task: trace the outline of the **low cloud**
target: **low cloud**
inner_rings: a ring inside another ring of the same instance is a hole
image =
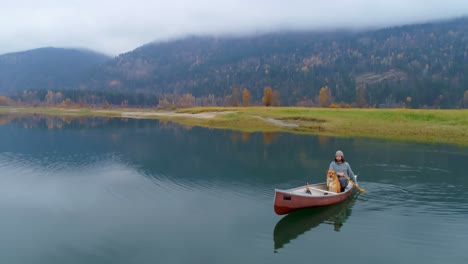
[[[72,1],[46,0],[42,1],[24,0],[16,0],[2,5],[0,12],[0,54],[46,46],[87,48],[114,55],[132,50],[137,47],[152,41],[172,39],[188,35],[207,34],[248,34],[281,30],[322,30],[338,28],[360,29],[365,28],[375,28],[422,22],[463,16],[468,14],[468,0],[448,0],[444,1],[428,0],[395,0],[391,1],[359,0],[247,0],[176,0],[168,1],[130,0],[114,1],[107,0],[97,1],[86,0]]]

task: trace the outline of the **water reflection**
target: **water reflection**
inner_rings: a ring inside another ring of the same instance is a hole
[[[273,232],[274,248],[275,253],[281,248],[282,248],[296,238],[312,229],[317,227],[321,224],[333,225],[334,231],[340,231],[346,221],[351,214],[353,206],[358,196],[356,195],[342,203],[336,205],[325,207],[306,209],[294,212],[282,218],[276,225]]]
[[[465,263],[466,256],[462,255],[468,236],[459,230],[467,230],[468,200],[468,177],[464,177],[468,152],[466,147],[440,146],[348,138],[302,136],[284,133],[249,133],[178,125],[172,122],[154,120],[86,117],[75,118],[34,115],[26,116],[0,115],[0,178],[0,231],[1,263],[220,263],[282,263],[310,259],[310,244],[314,245],[314,261],[329,261],[332,254],[335,262],[350,261],[389,263],[406,263],[420,261],[427,263]],[[344,150],[366,193],[359,196],[355,207],[353,199],[332,207],[295,212],[278,221],[271,204],[275,188],[287,189],[307,182],[322,182],[333,154],[338,148]],[[272,226],[274,226],[274,249],[286,254],[273,254],[271,247]],[[339,255],[326,242],[336,243],[343,251]],[[353,243],[358,234],[361,243]],[[369,254],[361,254],[363,247]],[[303,240],[310,243],[296,243]]]

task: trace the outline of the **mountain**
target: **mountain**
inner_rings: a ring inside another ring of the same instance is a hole
[[[265,86],[270,86],[278,93],[282,105],[310,104],[319,105],[320,90],[328,91],[332,102],[374,107],[410,107],[459,108],[468,104],[468,17],[451,20],[357,32],[347,31],[321,32],[280,32],[262,35],[239,37],[220,37],[194,36],[176,40],[148,44],[111,59],[103,55],[81,51],[61,49],[41,49],[20,53],[13,53],[0,56],[0,91],[22,91],[26,89],[43,89],[35,98],[42,101],[48,89],[56,91],[70,89],[64,97],[75,101],[97,103],[105,101],[115,104],[157,105],[159,100],[166,98],[174,100],[188,94],[198,98],[195,103],[207,102],[225,104],[233,101],[243,89],[248,89],[253,103],[261,104]]]
[[[60,89],[77,87],[78,84],[83,81],[92,69],[110,59],[108,56],[101,54],[85,50],[57,48],[41,48],[22,52],[11,53],[0,55],[0,92],[6,93],[28,89],[51,89],[56,90]]]
[[[279,91],[282,105],[293,105],[305,98],[316,99],[322,87],[327,86],[335,102],[355,103],[360,95],[369,106],[399,106],[403,103],[418,107],[457,107],[461,104],[464,92],[468,87],[468,17],[455,20],[404,26],[364,32],[287,32],[247,37],[195,37],[160,43],[151,43],[119,56],[101,66],[86,87],[93,89],[103,88],[113,91],[129,91],[161,94],[166,93],[191,94],[197,97],[210,95],[221,96],[231,95],[231,87],[247,88],[251,92],[253,100],[261,101],[265,85]]]

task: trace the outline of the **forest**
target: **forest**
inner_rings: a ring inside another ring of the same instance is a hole
[[[217,106],[260,105],[381,108],[468,108],[468,17],[452,20],[358,32],[345,31],[323,32],[279,32],[256,36],[230,37],[195,36],[166,42],[150,43],[111,59],[103,60],[80,72],[79,78],[67,76],[50,81],[55,72],[47,72],[48,82],[41,79],[41,75],[34,75],[37,85],[30,81],[25,85],[8,75],[0,76],[0,91],[7,91],[0,104],[73,105],[140,106],[165,108],[212,105]],[[57,72],[66,71],[68,67],[60,67]]]

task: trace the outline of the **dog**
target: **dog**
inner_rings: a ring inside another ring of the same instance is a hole
[[[327,188],[329,192],[333,192],[337,193],[341,192],[341,186],[336,173],[334,170],[327,170],[327,177],[326,175],[327,181],[326,180],[327,186]]]

